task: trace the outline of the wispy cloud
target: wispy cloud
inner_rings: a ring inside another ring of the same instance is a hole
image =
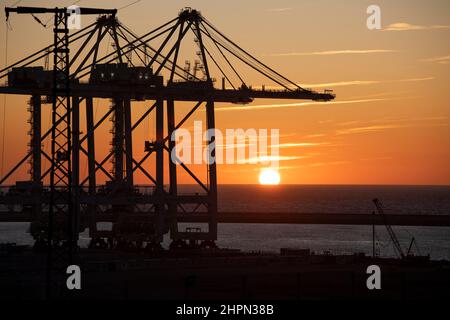
[[[246,159],[243,163],[246,164],[265,163],[267,163],[275,161],[286,161],[302,159],[307,158],[307,156],[279,156],[266,155],[262,156],[254,157]]]
[[[358,120],[351,120],[353,121],[349,121],[338,123],[335,124],[338,126],[347,126],[356,125],[362,123],[362,121]]]
[[[433,25],[429,26],[417,25],[412,24],[403,22],[399,22],[388,25],[385,29],[384,27],[381,31],[405,31],[426,30],[432,30],[449,29],[450,27],[450,26],[446,25]]]
[[[412,96],[417,91],[413,90],[396,90],[394,91],[380,92],[372,94],[356,96],[352,96],[352,99],[366,99],[370,98],[389,97],[396,97],[408,95],[408,96]]]
[[[344,122],[336,123],[337,126],[349,126],[359,124],[365,124],[365,125],[377,123],[385,124],[390,123],[410,123],[417,122],[421,123],[432,122],[436,122],[447,121],[449,118],[446,116],[435,116],[431,117],[420,117],[398,118],[386,118],[367,120],[369,121],[356,120],[348,121]]]
[[[314,102],[301,102],[297,103],[279,104],[254,105],[242,106],[231,106],[216,108],[216,111],[246,110],[265,109],[281,108],[298,107],[314,105],[328,105],[351,104],[364,103],[373,102],[386,101],[395,99],[380,98],[378,99],[366,99],[350,100],[338,101],[322,102],[318,101]]]
[[[450,55],[446,55],[448,56],[435,57],[426,59],[423,59],[423,61],[430,62],[434,62],[442,64],[448,64],[450,61]]]
[[[343,160],[340,161],[332,161],[320,162],[316,162],[298,165],[292,166],[282,166],[278,167],[278,170],[285,170],[303,168],[316,167],[331,166],[335,166],[353,163],[351,161]],[[260,169],[255,169],[258,170]]]
[[[301,147],[310,147],[323,145],[327,144],[329,144],[324,142],[320,143],[302,142],[299,143],[293,142],[289,143],[282,143],[277,146],[280,148],[284,148]]]
[[[350,121],[336,124],[340,126],[344,126],[359,125],[359,126],[350,128],[340,129],[336,131],[336,135],[341,135],[356,134],[376,132],[382,131],[390,129],[404,128],[419,127],[432,127],[449,126],[448,117],[444,116],[437,116],[435,117],[422,117],[410,118],[388,119],[376,119],[369,121]]]
[[[427,81],[435,79],[434,77],[424,77],[420,78],[409,78],[405,79],[383,80],[360,80],[342,81],[326,83],[306,84],[301,85],[306,88],[324,88],[344,86],[365,85],[369,85],[389,83],[413,82],[423,81]]]
[[[276,169],[279,170],[287,170],[296,169],[304,167],[303,165],[298,165],[300,166],[280,166]],[[258,171],[261,169],[257,169]]]
[[[317,134],[310,134],[305,136],[305,138],[315,138],[324,137],[325,135],[326,134],[319,133]]]
[[[389,53],[398,52],[398,50],[382,49],[364,49],[362,50],[333,50],[325,51],[303,52],[299,52],[281,53],[269,54],[269,56],[279,57],[300,56],[324,56],[335,55],[358,54],[364,54],[385,53]]]
[[[357,134],[361,133],[376,132],[388,129],[407,127],[409,125],[371,125],[373,126],[368,126],[351,128],[339,130],[337,132],[338,135]]]
[[[286,148],[307,147],[311,147],[324,145],[328,145],[330,143],[326,142],[315,143],[309,142],[287,142],[289,143],[271,144],[270,143],[270,147]],[[238,148],[245,148],[252,145],[257,146],[260,139],[257,139],[253,141],[248,141],[248,143],[240,143],[242,144],[233,143],[217,144],[216,147],[217,148],[231,149]]]
[[[314,89],[327,88],[346,86],[371,85],[383,84],[390,83],[401,83],[427,81],[434,80],[436,77],[426,76],[428,77],[413,78],[382,80],[352,80],[331,82],[321,83],[298,83],[298,85],[304,88]],[[265,88],[268,89],[280,90],[284,88],[278,86],[267,86],[266,84]],[[377,93],[378,96],[389,94],[387,93]]]
[[[326,166],[335,165],[339,165],[348,164],[352,162],[350,161],[333,161],[331,162],[319,162],[310,164],[307,166],[314,167]]]
[[[421,78],[410,78],[406,79],[390,80],[385,81],[385,83],[403,82],[411,82],[426,81],[436,79],[433,77],[423,77]]]
[[[390,160],[393,158],[391,157],[372,157],[370,158],[361,158],[358,160],[363,161],[377,161],[386,160]]]
[[[265,168],[264,166],[262,167],[257,167],[252,169],[247,167],[240,167],[234,166],[233,168],[229,167],[221,168],[221,171],[226,172],[232,172],[234,173],[239,172],[243,172],[247,173],[250,171],[248,170],[259,172]],[[306,166],[304,165],[290,165],[288,166],[279,166],[276,168],[278,171],[282,170],[286,170],[302,168]]]
[[[335,87],[343,86],[364,85],[369,85],[383,83],[383,81],[377,80],[351,80],[349,81],[342,81],[325,83],[307,84],[303,84],[303,87],[312,88],[322,88]]]
[[[449,118],[446,116],[434,116],[430,117],[421,117],[407,118],[387,119],[374,120],[374,121],[378,121],[390,123],[409,122],[418,122],[422,123],[427,122],[434,122],[447,121]]]
[[[292,10],[293,9],[289,7],[285,7],[283,8],[270,8],[265,10],[265,11],[270,12],[284,12]]]

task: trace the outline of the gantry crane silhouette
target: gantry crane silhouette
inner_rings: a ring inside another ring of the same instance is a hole
[[[414,237],[412,237],[406,253],[404,251],[392,227],[389,223],[387,216],[384,211],[381,201],[376,198],[372,200],[376,208],[378,213],[383,217],[383,221],[393,244],[394,250],[398,257],[402,259],[410,259],[410,260],[415,258],[415,256],[411,254],[413,245],[415,245],[416,250],[420,253],[418,246]],[[423,257],[418,256],[419,259],[422,259]]]
[[[19,7],[5,9],[7,13],[54,13],[54,43],[0,70],[0,79],[7,79],[7,84],[0,86],[0,94],[30,95],[30,150],[0,181],[5,190],[0,197],[0,205],[12,214],[25,214],[31,216],[30,232],[35,240],[35,248],[50,251],[56,248],[69,248],[69,257],[76,249],[79,232],[88,227],[91,240],[90,247],[119,248],[139,247],[149,251],[160,250],[163,236],[170,232],[171,248],[178,249],[197,244],[203,248],[213,248],[217,239],[217,172],[215,163],[206,164],[206,182],[186,164],[170,162],[170,155],[175,146],[170,136],[203,108],[207,129],[215,128],[215,102],[249,104],[256,98],[273,99],[303,99],[328,102],[336,97],[329,90],[321,93],[303,88],[257,59],[226,36],[196,10],[189,8],[182,9],[177,17],[140,36],[136,34],[116,18],[116,10],[81,8],[80,13],[99,15],[95,22],[69,35],[67,24],[67,8],[40,8]],[[95,135],[108,119],[112,120],[111,137],[111,150],[101,159],[96,152]],[[154,120],[155,126],[154,138],[148,137],[143,141],[144,156],[137,160],[132,144],[142,137],[133,134],[148,118]],[[207,232],[192,227],[181,231],[178,217],[205,210],[208,216]],[[181,169],[191,177],[200,191],[187,194],[179,191],[178,174]],[[270,81],[277,89],[252,88],[243,73],[252,72],[261,78]],[[13,186],[5,184],[29,161],[30,165],[30,181],[17,181]],[[96,122],[94,114],[95,99],[111,99],[110,108]],[[42,133],[42,111],[49,102],[52,106],[51,128]],[[136,120],[132,122],[133,104],[137,101],[152,102]],[[193,67],[189,59],[180,67],[180,61],[187,41],[195,51]],[[176,102],[181,104],[192,103],[190,110],[177,122]],[[53,68],[49,70],[36,64],[53,54]],[[139,186],[134,183],[135,172],[140,172],[150,186]],[[80,157],[85,157],[89,173],[83,176],[80,170]],[[83,101],[86,133],[80,131],[80,113]],[[113,222],[111,230],[100,230],[97,223],[106,221]],[[41,145],[51,139],[51,152],[47,152]],[[109,43],[113,43],[113,51],[102,53]],[[168,184],[164,180],[165,166],[168,166]],[[97,183],[99,174],[107,181],[103,184]],[[221,78],[221,87],[216,87],[216,76]],[[211,148],[215,141],[213,135],[207,143]],[[43,170],[45,162],[50,164],[48,169]]]

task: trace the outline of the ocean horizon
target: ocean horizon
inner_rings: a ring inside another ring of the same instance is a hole
[[[285,185],[271,186],[249,185],[219,185],[218,200],[219,211],[255,212],[335,213],[371,214],[375,209],[372,200],[377,197],[382,201],[386,214],[450,214],[450,186],[397,186],[313,185]],[[247,251],[279,252],[280,248],[306,248],[318,253],[327,251],[337,254],[349,254],[363,252],[368,255],[372,255],[372,226],[328,225],[249,224],[236,224],[219,224],[217,244],[221,247],[239,249]],[[432,259],[443,259],[450,260],[450,227],[415,227],[393,226],[401,244],[406,250],[413,236],[416,241],[415,254],[429,254]],[[19,244],[32,245],[33,240],[27,232],[29,223],[0,223],[0,242],[15,242]],[[384,226],[376,226],[376,247],[379,255],[389,257],[396,256],[389,236]],[[84,230],[80,235],[80,246],[85,247],[89,242],[88,230]],[[193,192],[193,185],[181,185],[180,192]],[[206,228],[205,224],[196,223],[192,224],[180,224],[181,229],[188,226]],[[163,244],[164,248],[169,246],[170,240],[166,235]]]

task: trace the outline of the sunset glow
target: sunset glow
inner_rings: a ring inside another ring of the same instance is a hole
[[[277,185],[279,184],[281,179],[280,178],[279,172],[273,169],[265,169],[263,170],[262,170],[259,176],[259,183],[262,185]]]
[[[230,128],[279,130],[279,162],[283,169],[283,184],[450,184],[450,151],[448,138],[450,134],[450,100],[447,94],[450,77],[450,24],[448,17],[450,2],[443,1],[432,4],[423,0],[407,1],[400,6],[386,0],[376,2],[387,15],[383,16],[381,30],[369,30],[366,25],[368,3],[352,0],[344,7],[334,1],[312,2],[285,1],[280,8],[270,2],[247,1],[243,3],[213,3],[195,0],[188,5],[197,8],[228,37],[282,75],[303,87],[319,91],[333,89],[337,99],[327,102],[300,100],[259,98],[246,105],[217,102],[215,126],[224,133]],[[0,140],[5,151],[0,176],[4,175],[27,154],[30,125],[24,119],[30,118],[27,109],[29,96],[9,94],[0,101],[0,109],[5,118],[4,138]],[[1,50],[0,61],[12,63],[51,43],[53,34],[28,17],[12,15],[9,22],[8,52]],[[155,6],[150,2],[142,1],[119,12],[119,19],[139,36],[172,18],[185,3],[179,2],[166,6]],[[257,182],[255,176],[242,173],[260,169],[251,158],[239,164],[225,162],[217,166],[218,184],[249,184]],[[155,140],[155,118],[153,114],[133,130],[132,148],[137,162],[145,156],[143,142]],[[280,89],[279,85],[266,79],[236,59],[231,61],[245,79],[247,85],[268,90]],[[96,152],[100,158],[106,158],[110,150],[110,124],[106,120],[96,131]],[[181,48],[179,60],[182,68],[188,59],[194,67],[196,44],[188,38],[191,47]],[[107,99],[96,99],[94,119],[96,123],[110,110],[111,102]],[[134,101],[132,111],[132,122],[136,123],[153,102]],[[187,102],[178,102],[174,112],[177,121],[181,120],[193,106]],[[194,121],[203,119],[205,111],[202,105],[182,127],[193,132]],[[5,183],[29,179],[28,167],[23,165]],[[51,117],[49,104],[42,108],[42,132],[48,130]],[[102,184],[109,179],[110,161],[104,161],[105,171],[97,169],[97,181]],[[140,166],[153,176],[155,160],[150,156]],[[147,184],[148,179],[141,169],[136,169],[134,183]],[[221,88],[221,74],[212,62],[210,68],[216,77],[215,87]],[[180,173],[177,178],[184,184],[196,183],[189,174]],[[87,174],[87,157],[82,153],[80,164],[83,174]],[[81,111],[81,131],[87,133],[84,106]],[[188,168],[199,176],[205,171],[203,166],[196,165]],[[234,147],[223,141],[223,160]],[[1,42],[5,43],[7,29],[3,23],[0,27]],[[101,54],[111,53],[112,47],[106,42],[100,49]],[[87,16],[82,19],[82,27],[91,24],[96,17]],[[118,0],[102,7],[124,6],[128,2]],[[86,0],[81,5],[97,7],[98,2]],[[164,166],[164,180],[169,180],[168,166]],[[42,16],[45,21],[51,18],[50,13]],[[167,82],[168,74],[161,70]],[[71,50],[75,53],[79,47],[75,46]],[[40,60],[33,65],[44,65]],[[135,55],[136,64],[141,63]],[[191,151],[193,157],[197,147]],[[222,17],[233,16],[232,20]]]

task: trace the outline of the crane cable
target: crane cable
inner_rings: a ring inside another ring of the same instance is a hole
[[[237,58],[249,66],[273,81],[284,87],[285,89],[292,90],[289,88],[290,82],[281,77],[276,73],[266,67],[262,67],[260,62],[248,54],[240,48],[236,46],[230,42],[222,36],[214,34],[212,29],[207,35],[217,44],[218,44]]]
[[[38,17],[33,14],[30,15],[41,25],[45,28],[46,28],[46,24],[43,23]]]
[[[292,90],[305,90],[298,85],[280,74],[257,59],[244,50],[218,30],[206,19],[203,16],[202,19],[209,28],[219,35],[219,37],[228,42],[231,46],[235,48],[246,57],[248,57],[250,60],[249,64],[252,68],[257,69],[262,73],[283,86],[287,89]],[[289,89],[289,86],[294,86],[294,89]],[[274,77],[280,80],[276,81],[272,77]],[[267,73],[272,74],[271,78]],[[218,43],[222,45],[221,41]],[[262,71],[263,68],[266,71]],[[243,61],[240,57],[239,59]],[[282,83],[288,84],[286,85]]]
[[[3,176],[4,168],[5,143],[6,131],[6,94],[4,94],[3,97],[3,112],[2,127],[1,138],[2,142],[1,153],[0,176],[4,177]],[[9,27],[7,20],[6,22],[5,47],[5,68],[7,67],[8,63],[8,43],[9,39],[8,38],[10,25]]]
[[[13,7],[17,5],[21,2],[23,1],[21,0],[19,0],[17,1],[11,5],[9,6]]]
[[[2,128],[1,135],[1,140],[2,142],[0,160],[1,158],[0,171],[0,176],[4,177],[3,176],[4,170],[5,144],[6,138],[6,105],[7,95],[5,94],[4,93],[3,98]],[[6,30],[5,35],[5,68],[7,68],[8,64],[8,51],[9,33],[10,29],[12,29],[10,24],[8,20],[6,20],[5,23]],[[11,6],[15,6],[21,2],[23,0],[18,0]]]
[[[137,0],[135,1],[130,3],[126,5],[119,8],[118,7],[118,11],[129,7],[135,4],[138,4],[136,3],[143,1],[141,0]]]

